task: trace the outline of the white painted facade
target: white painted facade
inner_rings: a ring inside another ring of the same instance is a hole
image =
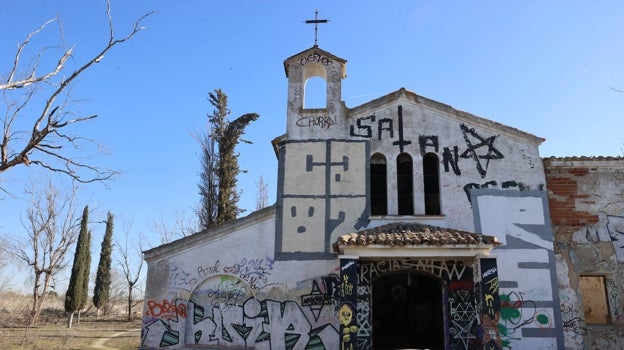
[[[403,88],[357,107],[347,108],[341,98],[341,80],[346,77],[346,61],[314,46],[285,60],[284,65],[288,80],[287,133],[273,140],[279,164],[277,204],[213,230],[196,234],[146,252],[148,268],[142,347],[174,349],[208,346],[215,348],[297,349],[372,349],[380,337],[372,310],[379,306],[374,291],[382,277],[393,275],[415,276],[435,290],[442,303],[432,311],[444,334],[435,339],[435,347],[459,349],[492,348],[535,349],[564,349],[551,227],[546,196],[544,170],[538,149],[543,139],[420,96]],[[341,257],[333,246],[340,236],[389,223],[416,223],[495,236],[504,244],[490,252],[492,246],[466,247],[450,244],[438,246],[350,246]],[[321,77],[327,81],[327,108],[305,109],[305,82],[312,77]],[[432,215],[425,206],[426,159],[435,159],[439,206]],[[386,191],[384,212],[371,214],[372,203],[371,186],[379,187],[384,182]],[[373,156],[385,159],[385,180],[371,178],[371,160]],[[407,168],[396,159],[409,159],[411,194],[399,189],[406,184],[396,176]]]

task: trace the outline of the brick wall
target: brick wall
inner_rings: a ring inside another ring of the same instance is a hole
[[[559,226],[580,227],[590,225],[596,223],[599,219],[598,215],[577,210],[578,203],[587,203],[592,202],[592,198],[591,194],[579,193],[578,178],[586,176],[590,173],[590,168],[551,168],[545,167],[546,181],[546,186],[548,190],[548,197],[551,219],[553,226]]]

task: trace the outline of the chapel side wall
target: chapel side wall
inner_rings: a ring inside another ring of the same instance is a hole
[[[557,262],[557,273],[565,338],[567,349],[620,349],[624,341],[624,231],[624,200],[622,196],[624,189],[624,161],[619,159],[544,159],[551,215],[555,238],[555,251]],[[586,320],[586,312],[580,287],[580,278],[582,276],[603,276],[605,284],[607,296],[592,295],[592,299],[607,298],[609,313],[608,324],[589,324]]]
[[[192,244],[166,257],[149,261],[146,302],[144,307],[142,347],[149,348],[183,349],[185,345],[195,343],[206,346],[243,347],[255,347],[259,349],[284,348],[286,343],[304,345],[309,342],[323,344],[333,349],[338,343],[337,319],[332,303],[337,302],[335,291],[339,278],[337,260],[300,261],[274,261],[274,230],[275,217],[199,244]],[[235,324],[246,324],[246,329],[236,328]]]

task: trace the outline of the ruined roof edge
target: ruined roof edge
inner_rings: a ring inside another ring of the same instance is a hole
[[[558,157],[552,156],[543,158],[544,167],[619,167],[624,167],[624,157],[618,156],[578,156]]]

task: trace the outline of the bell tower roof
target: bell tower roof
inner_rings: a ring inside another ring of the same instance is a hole
[[[331,53],[320,48],[316,45],[312,46],[312,47],[302,51],[284,60],[284,66],[286,77],[289,78],[289,66],[292,64],[304,65],[311,62],[317,62],[326,66],[334,63],[332,62],[337,62],[342,67],[341,74],[341,79],[346,78],[346,62],[348,61],[332,54]]]

